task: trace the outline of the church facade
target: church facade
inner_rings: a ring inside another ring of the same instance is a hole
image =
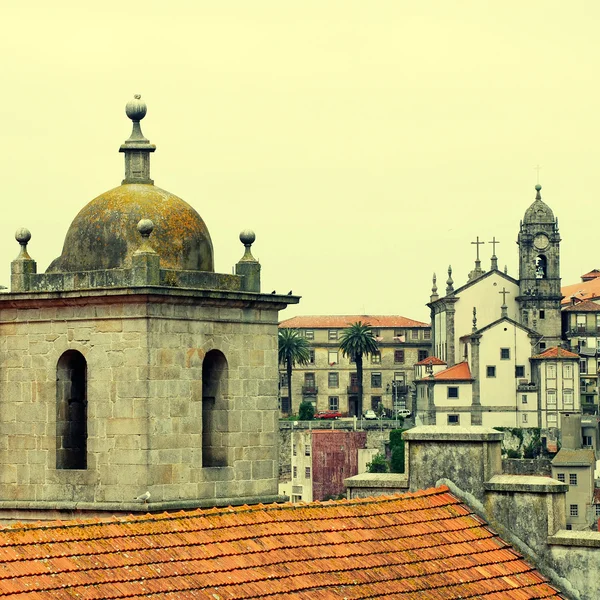
[[[552,440],[560,427],[561,413],[581,413],[578,355],[561,348],[560,236],[557,221],[551,209],[541,198],[541,186],[537,185],[535,200],[526,211],[518,232],[519,276],[517,280],[499,269],[494,251],[489,272],[483,271],[479,258],[479,238],[477,242],[477,259],[466,283],[455,289],[450,267],[444,296],[439,296],[435,275],[429,306],[431,312],[433,353],[447,368],[431,367],[416,381],[416,409],[418,421],[424,424],[483,425],[493,427],[541,427]]]
[[[142,135],[140,122],[147,110],[139,96],[127,104],[126,113],[133,122],[132,136],[120,147],[125,156],[125,178],[121,185],[93,199],[76,216],[66,236],[62,254],[41,274],[26,249],[31,235],[25,228],[16,233],[22,251],[12,265],[11,291],[0,296],[0,518],[39,519],[49,514],[62,519],[81,511],[96,514],[162,510],[271,501],[278,499],[277,438],[277,336],[278,312],[299,297],[260,293],[260,266],[250,250],[256,236],[249,230],[239,235],[245,250],[232,275],[214,273],[213,248],[208,229],[199,214],[185,201],[155,186],[150,177],[150,154],[156,148]]]

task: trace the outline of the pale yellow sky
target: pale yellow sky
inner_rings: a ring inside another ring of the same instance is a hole
[[[42,271],[60,253],[66,230],[79,209],[97,195],[121,183],[124,159],[117,149],[131,131],[123,106],[137,92],[149,103],[142,131],[157,147],[150,170],[156,184],[184,198],[199,211],[211,231],[218,271],[228,272],[243,253],[237,235],[243,227],[256,230],[255,255],[262,261],[263,289],[302,294],[302,304],[282,312],[282,319],[298,314],[395,313],[426,321],[432,271],[438,272],[438,285],[444,290],[448,263],[453,263],[455,284],[462,284],[473,264],[475,236],[499,239],[498,258],[516,276],[518,222],[533,198],[538,163],[543,196],[560,220],[563,284],[576,282],[580,274],[600,265],[596,243],[600,210],[595,198],[599,132],[600,2],[575,0],[431,1],[284,0],[101,2],[34,1],[1,4],[0,54],[3,210],[0,226],[1,283],[8,285],[10,261],[19,253],[14,230],[24,225],[33,232],[29,249]],[[489,267],[490,244],[482,248],[483,267]]]

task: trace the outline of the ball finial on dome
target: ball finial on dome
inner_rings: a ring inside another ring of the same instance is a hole
[[[255,234],[252,230],[248,229],[246,229],[241,232],[239,236],[240,241],[246,246],[251,246],[254,242],[256,238]]]
[[[543,187],[539,184],[538,183],[535,187],[536,192],[537,191],[540,191],[542,188]]]
[[[148,238],[152,233],[154,228],[154,224],[152,220],[148,219],[141,219],[138,223],[137,228],[139,232],[143,237]]]
[[[21,245],[27,245],[31,238],[31,234],[29,230],[26,228],[18,228],[15,234],[15,238],[19,243]]]
[[[129,101],[126,105],[126,115],[133,121],[139,121],[143,119],[146,114],[147,110],[146,103],[142,100],[140,94],[136,94],[133,99]]]

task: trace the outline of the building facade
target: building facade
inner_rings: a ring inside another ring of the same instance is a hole
[[[600,365],[598,355],[600,347],[600,304],[591,299],[579,301],[574,296],[568,305],[563,306],[562,312],[563,324],[563,337],[569,350],[579,355],[579,363],[580,379],[579,384],[582,401],[582,409],[585,414],[598,415],[599,398],[598,393],[598,373]]]
[[[547,439],[557,439],[562,414],[581,413],[579,378],[580,365],[575,354],[559,349],[562,342],[560,267],[560,237],[557,220],[549,206],[541,198],[541,186],[537,185],[535,200],[526,210],[518,232],[519,273],[516,279],[499,270],[495,253],[496,239],[492,240],[494,251],[489,272],[482,270],[479,258],[479,238],[473,243],[477,245],[477,259],[466,283],[455,289],[450,267],[444,296],[439,295],[435,275],[429,304],[432,322],[433,353],[436,357],[447,363],[448,371],[458,364],[467,364],[472,378],[471,404],[467,408],[462,400],[455,406],[460,423],[496,427],[542,427]],[[448,417],[446,404],[438,420],[426,400],[425,389],[433,384],[426,378],[421,380],[417,413],[422,423],[446,425]],[[446,376],[443,371],[432,377],[440,382]]]
[[[412,408],[411,384],[414,378],[413,365],[431,354],[431,329],[428,324],[399,316],[354,315],[350,316],[299,316],[280,322],[279,328],[294,328],[310,343],[310,360],[308,365],[296,365],[292,377],[292,407],[289,402],[289,385],[285,371],[280,369],[280,403],[282,415],[297,414],[299,405],[304,400],[312,402],[317,411],[335,410],[350,416],[355,415],[358,390],[355,365],[349,357],[345,357],[339,347],[343,330],[358,320],[369,324],[379,346],[379,353],[365,358],[363,368],[363,410],[372,409],[379,412],[381,406],[390,416],[394,409]]]

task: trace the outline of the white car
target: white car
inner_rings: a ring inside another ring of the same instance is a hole
[[[371,420],[375,420],[377,419],[377,415],[376,414],[373,410],[369,409],[363,414],[364,419]]]
[[[396,412],[396,416],[399,417],[401,417],[405,419],[410,418],[412,415],[411,411],[410,411],[407,409],[400,409]]]

